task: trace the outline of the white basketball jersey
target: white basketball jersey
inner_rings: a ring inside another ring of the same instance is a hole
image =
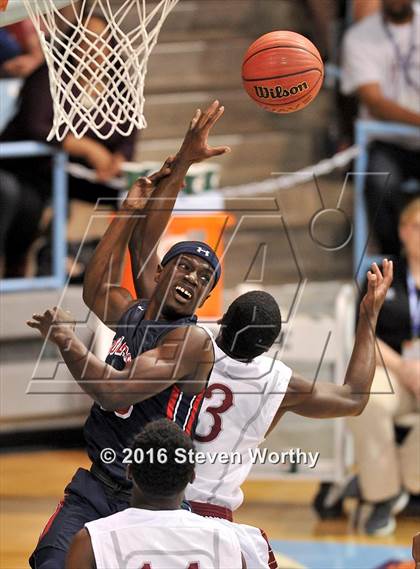
[[[172,510],[156,511],[133,508],[128,508],[122,512],[85,524],[90,535],[97,569],[242,569],[241,551],[238,539],[234,530],[213,519],[199,516],[184,510]]]
[[[240,487],[245,480],[253,464],[251,454],[262,443],[287,390],[292,371],[280,361],[264,355],[256,358],[251,363],[243,363],[229,357],[217,346],[212,337],[215,353],[215,362],[198,420],[195,438],[196,450],[205,453],[206,463],[196,465],[196,477],[194,482],[187,487],[186,496],[188,500],[212,503],[234,510],[240,506],[243,500],[243,493]],[[227,452],[229,459],[225,461]]]

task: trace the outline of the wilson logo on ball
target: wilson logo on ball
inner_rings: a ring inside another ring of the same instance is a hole
[[[259,107],[274,113],[290,113],[305,108],[317,95],[322,86],[324,75],[324,68],[321,56],[313,43],[305,37],[293,31],[280,30],[267,33],[256,40],[249,46],[243,58],[241,73],[244,88],[248,95]]]
[[[300,92],[307,90],[309,87],[306,81],[285,90],[282,86],[277,86],[273,88],[262,86],[254,86],[255,93],[258,97],[268,99],[278,99],[294,95]]]

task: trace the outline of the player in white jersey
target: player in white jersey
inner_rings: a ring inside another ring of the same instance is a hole
[[[204,401],[200,410],[195,440],[196,449],[203,452],[208,459],[204,464],[197,463],[195,482],[187,487],[186,495],[194,510],[205,515],[218,513],[231,520],[231,512],[239,507],[244,499],[241,487],[252,466],[251,451],[255,450],[263,441],[285,396],[292,373],[291,369],[277,359],[259,354],[270,347],[279,335],[281,328],[281,313],[276,301],[270,294],[260,291],[253,291],[242,295],[232,303],[221,322],[221,332],[213,343],[215,362],[208,384]],[[208,508],[208,504],[217,505],[220,509]],[[223,458],[227,452],[230,460]]]
[[[198,464],[194,483],[187,488],[186,496],[191,503],[194,511],[203,515],[217,515],[232,520],[232,511],[241,506],[243,495],[240,488],[251,468],[251,452],[256,449],[287,410],[306,417],[321,418],[339,417],[360,414],[367,403],[375,367],[375,328],[378,315],[392,281],[393,270],[392,262],[384,260],[382,274],[375,262],[367,275],[368,289],[362,301],[352,357],[349,363],[343,385],[322,382],[312,383],[295,374],[280,361],[261,355],[273,345],[281,330],[280,310],[274,298],[266,292],[254,291],[243,295],[233,302],[221,321],[221,330],[214,343],[215,363],[209,380],[204,402],[200,412],[195,438],[197,450],[209,456],[220,456],[223,451],[232,454],[232,460],[225,462],[217,459]]]
[[[361,303],[359,319],[353,352],[342,386],[325,383],[313,384],[296,375],[281,362],[260,354],[271,347],[280,332],[281,324],[280,310],[274,298],[265,292],[254,291],[241,296],[233,302],[221,321],[221,331],[214,342],[215,362],[209,381],[204,402],[200,412],[195,438],[197,451],[201,451],[208,459],[203,463],[198,463],[194,482],[187,487],[186,496],[195,513],[232,520],[232,511],[239,507],[243,499],[241,487],[252,466],[251,455],[275,426],[286,411],[291,411],[303,416],[321,418],[354,415],[362,412],[368,400],[375,366],[375,328],[378,315],[392,281],[393,269],[391,261],[383,260],[383,275],[375,263],[368,273],[368,290]],[[277,567],[268,543],[254,529],[242,528],[241,546],[248,567]],[[224,452],[231,459],[221,460]]]
[[[194,450],[193,443],[177,424],[166,419],[162,419],[148,424],[135,439],[130,458],[132,462],[128,469],[128,476],[134,481],[130,508],[107,517],[90,522],[75,536],[67,555],[66,569],[247,569],[235,531],[221,521],[203,517],[181,508],[185,487],[194,478],[194,459],[185,461],[177,459],[177,450],[189,457]]]

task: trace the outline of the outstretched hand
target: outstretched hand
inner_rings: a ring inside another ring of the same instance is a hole
[[[166,159],[159,171],[156,172],[147,177],[140,177],[134,182],[122,204],[122,209],[127,211],[136,211],[144,209],[150,196],[151,196],[161,180],[171,174],[172,165],[175,157],[171,156]]]
[[[376,263],[372,263],[371,270],[367,272],[368,287],[365,295],[362,300],[361,305],[369,316],[377,317],[385,300],[388,291],[392,283],[393,277],[393,262],[386,259],[384,259],[382,265],[382,273],[381,271]]]
[[[27,325],[32,328],[37,329],[40,333],[42,337],[50,340],[55,343],[61,338],[70,334],[75,330],[75,322],[70,313],[55,306],[53,309],[48,309],[42,314],[37,313],[33,314],[31,320],[27,321]]]
[[[212,147],[208,145],[208,137],[211,129],[222,115],[224,111],[224,107],[219,104],[219,101],[215,100],[203,113],[201,109],[197,109],[186,134],[182,145],[179,154],[184,159],[190,162],[195,163],[230,152],[230,148],[227,146]]]

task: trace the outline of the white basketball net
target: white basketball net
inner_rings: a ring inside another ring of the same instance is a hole
[[[90,131],[103,140],[108,138],[116,132],[127,137],[135,128],[141,129],[147,126],[143,113],[145,99],[143,94],[148,60],[164,21],[179,0],[149,0],[149,7],[146,0],[89,0],[71,0],[72,17],[68,19],[59,12],[53,0],[23,0],[26,8],[37,30],[49,69],[50,86],[54,108],[54,120],[48,139],[63,140],[70,131],[78,139]],[[105,29],[98,34],[89,29],[90,22],[96,15],[107,21]]]

